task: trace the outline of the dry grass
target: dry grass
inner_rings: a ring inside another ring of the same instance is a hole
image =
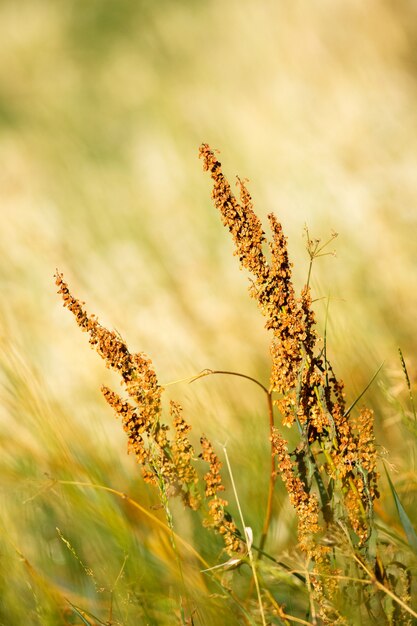
[[[71,293],[61,273],[57,272],[56,283],[65,306],[72,312],[79,327],[89,335],[89,341],[108,366],[120,375],[128,400],[104,385],[101,392],[121,421],[128,438],[128,449],[141,467],[144,481],[155,487],[166,518],[167,529],[178,570],[178,598],[182,623],[198,623],[198,602],[192,597],[184,575],[184,564],[177,542],[177,523],[171,507],[172,498],[180,497],[184,505],[199,515],[200,523],[221,535],[229,561],[202,570],[222,590],[225,605],[235,602],[244,622],[263,623],[288,623],[292,620],[312,624],[333,624],[370,623],[379,619],[394,624],[410,624],[417,615],[411,605],[412,574],[410,558],[400,556],[401,547],[393,537],[389,542],[379,532],[373,505],[378,496],[377,450],[374,435],[374,414],[369,408],[356,409],[359,398],[346,408],[343,384],[336,376],[327,356],[327,344],[317,336],[309,283],[298,298],[295,294],[286,240],[281,225],[272,213],[269,217],[272,239],[266,251],[265,235],[245,183],[239,177],[240,203],[235,197],[214,152],[204,143],[200,149],[200,155],[213,180],[213,200],[232,236],[241,265],[252,274],[250,293],[257,301],[266,319],[266,328],[272,333],[270,382],[268,387],[253,379],[266,393],[269,408],[264,418],[269,422],[270,463],[266,457],[260,472],[269,472],[269,489],[261,534],[252,547],[253,529],[240,528],[229,509],[229,501],[219,495],[224,489],[219,456],[203,432],[200,436],[201,453],[197,454],[189,438],[190,424],[183,417],[181,404],[171,400],[168,416],[163,414],[161,398],[163,392],[149,358],[141,353],[130,353],[126,343],[117,333],[102,326]],[[295,513],[298,527],[298,543],[291,548],[291,559],[297,561],[301,574],[285,562],[285,556],[270,550],[267,539],[274,517],[273,504],[275,483],[278,477],[282,480]],[[283,575],[299,587],[299,598],[292,608],[293,616],[286,613],[288,600],[280,601],[274,594],[274,580],[279,581]],[[238,574],[226,584],[222,576],[224,572],[243,568],[249,557],[257,590],[255,598],[251,585],[242,596]],[[417,538],[392,484],[390,483],[410,545],[410,557],[417,546]],[[307,238],[311,261],[323,252],[324,246]],[[282,427],[296,431],[296,445],[289,446]],[[243,372],[207,372],[193,379],[213,373],[245,377]],[[203,477],[198,467],[202,461],[210,465]],[[404,359],[401,353],[402,365],[411,394],[411,387]],[[259,553],[256,565],[252,561],[252,548]],[[65,542],[77,559],[76,551]],[[253,479],[260,480],[258,471]]]
[[[268,226],[267,213],[275,212],[288,239],[295,304],[310,272],[303,226],[308,223],[311,255],[317,235],[325,243],[332,228],[341,234],[324,252],[337,250],[337,259],[314,259],[310,283],[318,337],[326,339],[326,358],[346,384],[346,406],[350,408],[384,361],[383,369],[350,414],[353,419],[364,403],[373,409],[377,453],[387,466],[400,506],[380,464],[379,498],[373,502],[383,563],[398,559],[415,573],[412,534],[404,516],[417,520],[415,426],[411,399],[417,378],[415,321],[416,299],[416,106],[415,6],[405,1],[270,3],[212,0],[197,7],[187,2],[102,1],[6,0],[0,4],[0,154],[3,160],[0,181],[0,286],[3,297],[0,312],[0,559],[0,624],[85,623],[74,607],[90,611],[105,622],[165,624],[180,618],[178,551],[185,587],[198,608],[194,619],[203,623],[242,623],[244,612],[239,603],[251,590],[251,574],[247,565],[222,575],[234,598],[199,571],[225,561],[222,537],[202,527],[207,512],[184,509],[182,498],[169,499],[169,511],[161,505],[158,488],[141,480],[134,454],[124,454],[126,436],[119,422],[111,419],[99,387],[103,384],[127,401],[115,372],[106,369],[59,305],[50,270],[59,266],[75,293],[88,301],[88,308],[135,353],[148,353],[162,389],[160,423],[169,422],[172,443],[176,438],[169,402],[181,403],[183,419],[193,428],[186,436],[196,456],[200,451],[199,435],[204,432],[221,462],[225,441],[245,521],[241,523],[228,471],[221,469],[228,509],[236,525],[252,527],[256,552],[267,527],[265,550],[298,574],[293,575],[263,555],[261,588],[291,615],[306,605],[305,555],[296,555],[297,520],[283,481],[272,473],[271,440],[270,347],[275,330],[265,330],[254,300],[246,296],[247,271],[238,273],[227,229],[221,229],[207,194],[207,181],[195,161],[195,148],[205,138],[222,149],[225,172],[248,174],[257,215]],[[301,439],[297,426],[281,429],[277,404],[273,418],[292,453]],[[198,458],[199,495],[206,504],[204,476],[211,466]],[[405,588],[407,574],[393,564],[385,570]],[[203,368],[246,375],[205,375],[188,384]],[[176,550],[165,515],[172,514]],[[410,386],[398,355],[401,346]],[[364,578],[353,567],[347,576]]]

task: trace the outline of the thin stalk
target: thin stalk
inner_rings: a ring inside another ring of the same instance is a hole
[[[123,574],[128,557],[128,555],[126,554],[122,565],[111,589],[110,590],[110,600],[109,615],[108,624],[112,624],[113,622],[113,602],[114,592],[117,585]]]
[[[253,382],[257,385],[269,396],[269,390],[260,382],[256,379],[248,375],[233,371],[205,369],[197,375],[188,380],[191,383],[199,379],[209,375],[216,374],[231,375],[243,378],[249,380]]]
[[[305,571],[306,575],[306,584],[308,592],[310,606],[310,610],[312,621],[313,626],[317,626],[317,621],[315,608],[312,590],[312,587],[308,569],[308,564]]]
[[[170,530],[169,536],[172,549],[174,553],[177,566],[180,577],[183,593],[185,608],[190,617],[192,614],[191,601],[188,595],[184,577],[183,569],[179,552],[176,542],[176,534],[174,530],[174,521],[169,506],[168,498],[163,477],[158,473],[156,465],[154,468],[158,478],[158,485],[160,493],[161,501],[163,505],[168,526]],[[185,615],[181,596],[180,612],[183,624],[185,624],[188,620]]]
[[[407,387],[408,388],[410,401],[413,412],[414,420],[417,424],[417,417],[416,408],[413,395],[412,390],[411,384],[407,368],[403,354],[401,348],[398,348],[401,363],[404,374],[406,379]]]
[[[261,554],[266,558],[273,562],[283,569],[289,574],[300,580],[304,585],[306,581],[305,577],[295,570],[281,561],[278,560],[266,552],[264,550]],[[252,547],[255,551],[260,552],[259,547],[252,543]]]
[[[58,484],[75,486],[88,487],[96,489],[103,490],[116,495],[138,510],[166,533],[172,533],[176,541],[189,551],[206,569],[210,568],[209,563],[195,550],[193,546],[186,541],[174,531],[172,531],[166,524],[151,513],[144,507],[124,493],[109,487],[103,485],[87,482],[59,480],[54,480],[52,484]],[[213,575],[212,580],[217,585],[235,602],[249,622],[252,622],[251,617],[243,606],[241,601],[231,590],[223,586]],[[206,583],[202,577],[204,586],[206,587]]]
[[[375,576],[362,562],[355,554],[352,555],[355,560],[366,573],[369,577],[369,582],[375,586],[380,590],[392,598],[392,600],[398,604],[407,612],[415,618],[417,618],[417,613],[397,596],[385,586],[377,580]]]
[[[326,388],[330,387],[329,386],[328,370],[327,351],[327,329],[329,312],[330,298],[330,294],[327,299],[326,313],[325,320],[324,330],[323,343],[323,348],[325,372]]]
[[[267,397],[269,428],[269,434],[271,441],[271,451],[270,470],[268,492],[266,510],[262,532],[259,545],[258,560],[262,557],[263,549],[265,545],[272,517],[273,507],[273,496],[276,479],[275,472],[275,460],[273,452],[272,438],[274,425],[274,417],[272,395],[270,391],[260,382],[256,379],[250,376],[234,371],[205,369],[198,375],[189,381],[190,383],[203,377],[213,374],[234,375],[246,379],[254,383],[263,390]]]
[[[269,424],[271,443],[271,462],[269,482],[267,504],[264,522],[259,546],[258,559],[261,559],[263,550],[265,545],[270,524],[272,516],[273,502],[273,496],[276,479],[275,466],[275,460],[272,441],[272,437],[274,425],[274,420],[272,399],[272,395],[268,392],[268,406]]]
[[[306,626],[313,626],[315,625],[311,622],[306,621],[300,618],[294,617],[296,616],[289,615],[282,611],[281,616],[282,618],[287,619],[292,622]]]
[[[320,239],[316,239],[314,240],[310,238],[309,231],[307,226],[305,226],[305,231],[307,239],[307,251],[310,258],[310,262],[309,267],[307,281],[307,287],[309,287],[311,275],[313,260],[320,257],[325,256],[335,256],[335,252],[322,252],[338,235],[338,233],[332,231],[330,238],[326,242],[322,244]]]
[[[369,382],[365,388],[360,394],[352,403],[349,407],[344,413],[343,417],[347,417],[362,397],[366,392],[380,372],[384,364],[383,362],[376,371]]]
[[[310,284],[311,275],[313,262],[314,257],[310,255],[310,259],[308,273],[306,284],[307,289],[309,288]]]
[[[290,622],[295,622],[293,623],[301,624],[304,626],[314,626],[312,623],[296,617],[291,615],[286,614],[280,605],[276,601],[272,594],[268,590],[264,590],[269,599],[271,603],[275,608],[279,617],[283,620],[285,620],[285,626],[290,626]]]
[[[253,573],[253,578],[256,588],[260,612],[263,626],[266,626],[266,621],[262,601],[259,583],[257,575],[256,568],[250,541],[240,505],[236,487],[234,480],[232,471],[228,456],[226,447],[223,445],[223,450],[230,477],[231,482],[237,505],[246,543],[250,565]]]

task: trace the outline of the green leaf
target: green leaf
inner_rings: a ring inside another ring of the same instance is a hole
[[[74,612],[82,621],[82,622],[88,626],[92,626],[92,622],[87,620],[85,616],[91,617],[91,619],[94,619],[96,623],[105,625],[106,624],[90,613],[84,610],[81,613],[81,609],[80,609],[75,605],[67,599],[68,604],[69,604]]]
[[[381,370],[384,364],[382,363],[372,377],[370,381],[365,388],[344,413],[344,417],[347,417],[355,406],[366,392],[369,388]]]
[[[392,494],[393,494],[394,499],[403,529],[407,537],[409,544],[413,551],[417,554],[417,535],[411,522],[400,500],[397,492],[391,480],[387,470],[385,466],[384,466]]]

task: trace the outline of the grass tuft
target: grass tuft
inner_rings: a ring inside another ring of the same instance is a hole
[[[207,624],[235,624],[306,624],[316,626],[382,623],[411,625],[417,617],[415,601],[417,537],[399,494],[386,470],[388,485],[396,505],[401,524],[399,530],[378,515],[378,500],[383,487],[377,467],[379,455],[374,433],[375,417],[372,409],[358,405],[378,373],[346,409],[344,385],[328,359],[327,314],[324,341],[318,334],[310,282],[314,260],[327,254],[336,233],[323,243],[306,232],[309,262],[307,283],[297,294],[283,228],[274,213],[268,216],[270,236],[266,236],[244,179],[237,177],[238,198],[233,192],[216,153],[208,144],[201,144],[199,155],[213,182],[212,199],[225,227],[229,230],[241,267],[250,274],[250,294],[257,302],[270,337],[270,376],[267,382],[238,371],[210,369],[188,378],[189,383],[213,374],[241,378],[262,388],[266,402],[260,409],[265,428],[265,454],[253,470],[256,481],[262,474],[268,486],[262,511],[251,512],[245,496],[245,520],[237,494],[258,485],[247,485],[237,471],[232,475],[229,453],[223,445],[228,473],[225,477],[218,452],[205,432],[193,433],[193,422],[177,399],[167,398],[167,390],[160,384],[152,359],[144,353],[132,352],[120,334],[104,327],[74,294],[58,269],[55,276],[58,293],[95,350],[109,368],[119,375],[122,393],[104,384],[100,392],[119,420],[127,437],[127,449],[139,466],[149,501],[141,502],[116,487],[88,480],[73,469],[64,474],[59,463],[53,476],[25,501],[29,504],[71,487],[82,490],[86,501],[90,491],[116,498],[132,521],[127,530],[134,538],[113,572],[113,583],[102,585],[103,573],[91,565],[86,547],[76,545],[61,522],[56,524],[59,538],[68,554],[58,551],[63,564],[75,559],[81,586],[69,596],[60,585],[50,584],[17,548],[32,579],[41,582],[56,613],[67,623],[102,624],[156,623]],[[291,508],[298,530],[284,551],[277,546],[276,528]],[[401,349],[400,358],[415,421],[416,414],[410,378]],[[142,573],[138,579],[134,566],[136,555],[141,555]],[[287,504],[278,506],[277,492],[284,487]],[[159,586],[147,580],[157,570],[162,580]],[[247,520],[248,515],[257,519],[257,532]],[[120,523],[117,511],[113,511],[114,527]],[[227,496],[230,485],[235,497],[231,503]],[[36,601],[38,614],[42,613],[42,601]]]

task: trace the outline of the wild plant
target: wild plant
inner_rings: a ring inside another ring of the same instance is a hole
[[[374,414],[368,407],[359,407],[360,397],[347,407],[343,383],[337,376],[328,358],[326,340],[318,336],[310,286],[311,269],[314,259],[326,253],[326,243],[311,239],[307,230],[307,247],[310,259],[307,283],[298,296],[295,291],[286,240],[282,227],[274,213],[268,216],[271,238],[267,240],[244,180],[237,178],[239,200],[234,195],[215,152],[204,143],[200,148],[200,156],[213,181],[212,198],[224,224],[230,231],[241,266],[250,273],[250,294],[258,303],[271,337],[270,350],[271,367],[269,383],[256,382],[265,392],[269,433],[269,459],[265,458],[265,472],[269,472],[269,488],[260,538],[252,538],[252,530],[232,518],[226,497],[219,451],[202,432],[200,439],[200,451],[196,451],[190,440],[191,421],[185,417],[179,402],[170,401],[169,416],[164,415],[161,399],[164,390],[159,383],[150,358],[142,353],[131,353],[119,334],[103,327],[94,315],[89,315],[80,300],[73,296],[61,273],[56,271],[56,285],[65,305],[73,314],[79,327],[89,335],[89,342],[109,367],[120,375],[125,392],[124,397],[106,386],[102,387],[103,396],[120,419],[128,439],[128,451],[136,457],[144,480],[156,488],[175,542],[174,521],[170,505],[171,498],[180,498],[186,508],[203,515],[203,524],[222,536],[227,557],[205,569],[205,575],[215,579],[227,597],[234,595],[223,582],[222,573],[250,563],[253,569],[257,601],[253,601],[254,588],[250,588],[245,598],[235,598],[242,623],[361,624],[379,622],[389,624],[412,624],[417,615],[411,606],[411,581],[407,563],[394,563],[385,536],[381,539],[375,517],[375,502],[379,495],[378,456],[374,433]],[[298,540],[291,555],[278,555],[268,548],[268,535],[274,514],[274,496],[277,480],[282,481],[297,519]],[[289,615],[284,602],[278,601],[274,581],[283,575],[304,600],[295,604],[294,615]],[[207,370],[192,378],[219,373],[248,377],[244,373]],[[284,433],[296,433],[297,444],[290,446]],[[195,623],[190,607],[183,623]]]

